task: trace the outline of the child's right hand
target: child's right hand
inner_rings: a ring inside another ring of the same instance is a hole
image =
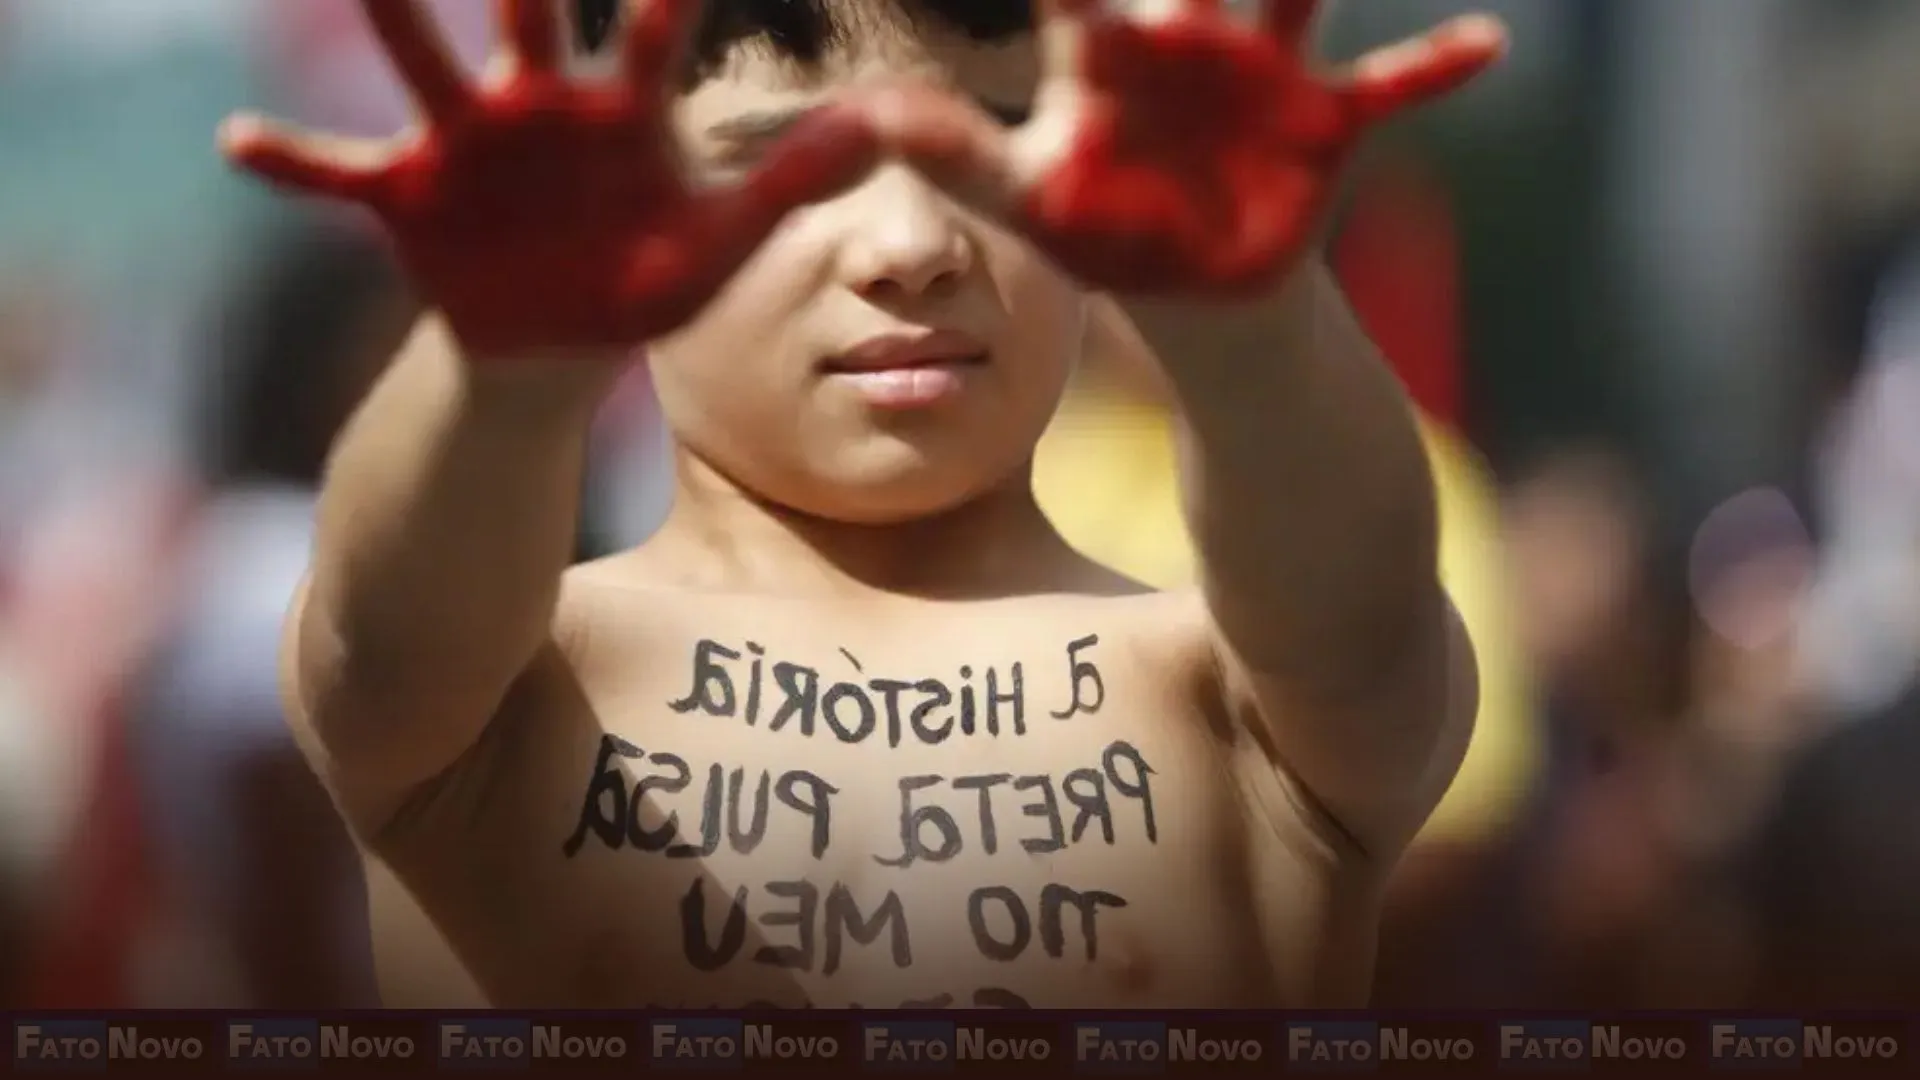
[[[231,118],[220,138],[226,154],[249,171],[292,190],[362,203],[382,219],[418,289],[441,312],[468,355],[490,360],[563,355],[624,355],[635,345],[677,329],[700,310],[790,210],[833,195],[867,174],[878,154],[877,139],[856,111],[823,107],[799,122],[746,180],[722,190],[691,190],[676,164],[669,126],[669,92],[701,0],[637,0],[624,39],[624,75],[616,85],[577,85],[562,73],[565,42],[554,0],[498,0],[504,41],[501,74],[477,85],[463,73],[416,0],[361,0],[362,8],[420,108],[420,127],[394,143],[375,144],[282,129],[254,117]]]

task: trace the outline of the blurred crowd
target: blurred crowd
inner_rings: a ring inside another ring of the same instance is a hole
[[[1381,139],[1362,160],[1331,253],[1357,307],[1422,408],[1445,517],[1443,570],[1477,637],[1486,702],[1462,778],[1396,879],[1380,953],[1381,1004],[1580,1007],[1916,1005],[1920,1000],[1920,484],[1920,7],[1903,0],[1482,0],[1514,26],[1515,59],[1482,85]],[[416,315],[415,301],[364,220],[274,198],[227,172],[211,146],[221,116],[246,105],[349,133],[385,134],[406,122],[404,103],[348,0],[0,0],[0,1005],[315,1007],[373,1002],[358,873],[346,838],[287,735],[275,696],[278,623],[304,564],[313,495],[330,439]],[[1192,571],[1173,505],[1167,417],[1150,369],[1117,365],[1084,371],[1038,463],[1042,498],[1070,538],[1133,574],[1170,585]],[[601,418],[579,546],[583,558],[639,541],[664,514],[670,481],[665,438],[640,367]],[[1328,49],[1347,55],[1460,10],[1457,0],[1354,0],[1335,11]],[[436,0],[467,59],[486,54],[489,4]]]

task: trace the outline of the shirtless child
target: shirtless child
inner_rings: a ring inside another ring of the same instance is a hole
[[[1313,2],[1274,0],[1256,27],[1195,1],[1150,25],[1058,0],[1035,35],[1024,0],[657,0],[629,5],[604,71],[583,72],[545,0],[502,0],[503,58],[483,82],[459,73],[412,0],[363,0],[424,118],[417,134],[389,146],[354,145],[238,120],[223,135],[236,161],[293,189],[363,202],[379,214],[435,316],[425,320],[342,437],[330,464],[311,576],[289,625],[285,682],[301,739],[366,853],[383,991],[393,1007],[1269,1006],[1356,1003],[1366,995],[1381,880],[1451,779],[1474,715],[1471,652],[1436,578],[1432,488],[1408,407],[1309,251],[1340,164],[1368,124],[1461,84],[1502,49],[1498,25],[1463,19],[1324,81],[1299,60]],[[1190,429],[1190,517],[1207,584],[1192,593],[1155,593],[1091,564],[1058,539],[1030,495],[1029,460],[1079,352],[1095,294],[1111,294],[1160,356]],[[638,550],[568,570],[588,422],[640,343],[678,442],[678,500],[661,532]]]

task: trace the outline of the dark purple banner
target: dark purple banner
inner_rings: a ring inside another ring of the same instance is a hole
[[[1424,1073],[1607,1071],[1693,1073],[1706,1069],[1908,1073],[1920,1065],[1920,1024],[1913,1017],[1808,1017],[1677,1014],[1588,1017],[1499,1014],[1433,1016],[1291,1013],[1052,1013],[1048,1012],[676,1014],[495,1013],[445,1014],[392,1012],[314,1016],[224,1013],[18,1014],[7,1017],[7,1065],[13,1071],[349,1070],[407,1072],[455,1070],[738,1071],[994,1072],[1019,1075],[1406,1071]]]

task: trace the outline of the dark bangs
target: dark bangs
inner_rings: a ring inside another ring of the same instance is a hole
[[[707,0],[697,23],[687,80],[693,83],[713,73],[737,45],[748,44],[769,48],[775,55],[808,67],[818,63],[860,26],[860,19],[901,20],[919,31],[957,33],[977,42],[991,43],[1023,35],[1032,28],[1032,0]],[[577,24],[584,46],[591,51],[603,47],[614,30],[624,0],[575,0]]]

